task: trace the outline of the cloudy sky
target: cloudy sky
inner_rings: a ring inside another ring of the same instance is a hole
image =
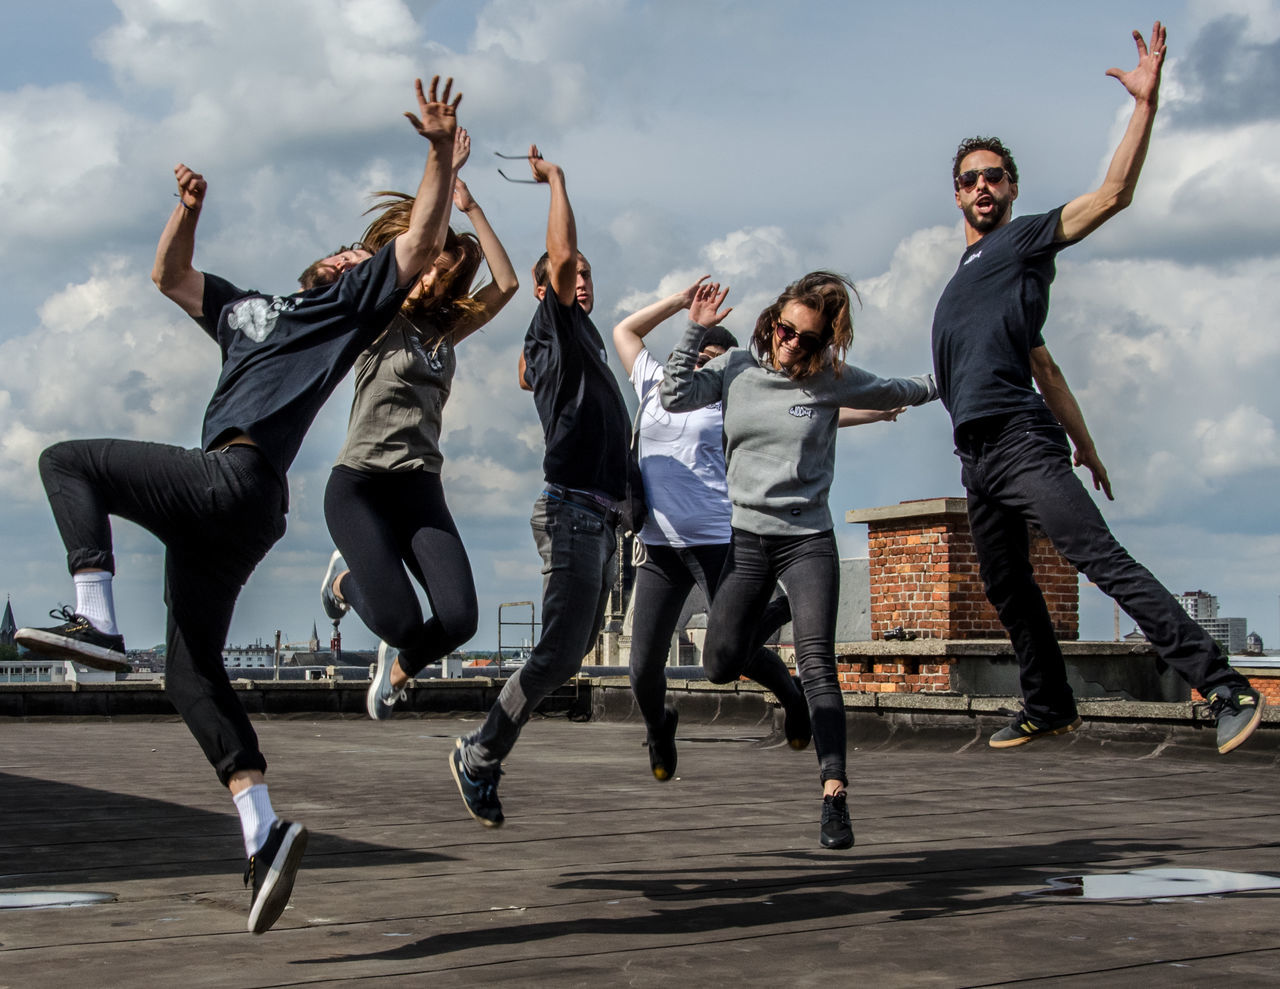
[[[1203,588],[1279,647],[1280,332],[1280,3],[1234,0],[977,5],[736,0],[502,0],[455,4],[393,0],[52,0],[0,7],[0,286],[0,584],[21,624],[42,624],[47,608],[73,598],[64,555],[34,468],[39,450],[60,438],[117,435],[193,446],[219,368],[216,347],[149,283],[155,240],[173,204],[172,165],[186,161],[210,181],[195,263],[240,285],[285,294],[304,265],[358,234],[371,190],[416,187],[425,146],[404,121],[415,75],[454,74],[465,95],[459,116],[475,142],[466,175],[526,282],[504,314],[464,345],[446,420],[444,481],[480,586],[482,623],[474,647],[495,645],[497,603],[538,597],[540,568],[526,519],[540,485],[541,435],[530,397],[514,388],[514,366],[533,303],[525,273],[543,247],[547,190],[502,181],[491,152],[521,153],[532,140],[564,169],[598,290],[594,319],[604,335],[623,314],[710,271],[733,287],[730,327],[744,335],[760,308],[794,277],[820,266],[851,274],[864,296],[852,360],[884,374],[926,371],[931,311],[964,246],[948,175],[954,145],[972,133],[999,134],[1019,159],[1021,212],[1048,210],[1097,185],[1129,113],[1131,101],[1105,69],[1135,62],[1130,31],[1163,17],[1170,33],[1161,112],[1134,206],[1061,259],[1045,338],[1082,404],[1117,494],[1104,510],[1119,538],[1174,591]],[[321,495],[347,420],[348,383],[322,411],[291,473],[289,532],[258,569],[242,596],[230,640],[307,639],[314,620],[327,637],[316,588],[330,549]],[[833,512],[962,492],[945,414],[937,405],[841,435]],[[146,532],[118,523],[116,599],[127,644],[138,648],[163,641],[159,544]],[[1111,603],[1083,589],[1083,636],[1111,638]],[[836,522],[844,556],[865,555],[865,529]],[[653,334],[653,350],[664,355],[679,333],[675,320]],[[371,647],[372,635],[349,619],[345,644]]]

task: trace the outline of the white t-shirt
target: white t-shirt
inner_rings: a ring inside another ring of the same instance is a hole
[[[658,394],[664,367],[644,348],[634,362],[630,379],[640,399],[640,423],[639,462],[650,514],[639,535],[646,545],[688,546],[727,543],[731,540],[731,505],[728,498],[723,443],[722,405],[718,402],[688,413],[670,413],[662,408]]]

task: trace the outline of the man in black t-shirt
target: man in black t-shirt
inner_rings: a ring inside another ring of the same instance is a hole
[[[450,210],[457,99],[448,103],[452,79],[437,100],[438,78],[432,80],[429,100],[415,83],[420,116],[405,114],[431,146],[407,231],[374,256],[360,247],[344,248],[306,269],[304,290],[284,297],[244,290],[193,267],[196,227],[207,189],[204,178],[182,164],[175,168],[179,199],[160,238],[152,277],[159,289],[194,319],[221,349],[222,371],[205,417],[200,450],[122,440],[69,441],[43,451],[39,466],[77,588],[77,610],[63,608],[64,625],[19,631],[16,638],[29,648],[109,669],[127,668],[110,595],[115,567],[109,515],[123,517],[155,533],[165,545],[166,692],[236,803],[248,858],[244,882],[252,888],[248,929],[257,935],[270,928],[286,907],[307,838],[303,826],[278,819],[268,797],[258,738],[223,666],[222,651],[238,592],[267,551],[285,533],[286,474],[316,413],[357,357],[394,317],[414,279],[440,255]]]
[[[1261,718],[1263,698],[1228,664],[1214,641],[1114,538],[1093,501],[1073,471],[1068,438],[1075,444],[1074,465],[1088,467],[1096,488],[1112,498],[1110,483],[1079,407],[1042,337],[1057,252],[1092,232],[1131,201],[1151,134],[1165,49],[1165,30],[1156,22],[1150,50],[1135,30],[1139,61],[1134,71],[1109,70],[1136,100],[1133,115],[1100,188],[1046,214],[1011,218],[1019,180],[1011,154],[997,138],[973,138],[962,143],[952,163],[956,203],[963,213],[967,248],[934,313],[932,343],[939,394],[952,419],[971,525],[985,590],[1010,636],[1019,661],[1024,710],[1012,724],[991,736],[990,746],[1004,748],[1075,730],[1081,724],[1051,620],[1029,563],[1028,522],[1043,530],[1061,554],[1133,617],[1161,658],[1210,701],[1220,753],[1228,752],[1247,740]]]
[[[499,827],[504,819],[496,789],[502,761],[513,748],[525,723],[544,696],[577,673],[599,630],[615,570],[617,503],[625,494],[630,421],[616,380],[607,365],[604,343],[589,317],[594,299],[590,265],[578,251],[576,227],[561,168],[542,159],[535,145],[528,155],[534,179],[551,187],[546,252],[534,268],[535,293],[540,302],[525,339],[519,367],[520,385],[532,391],[545,435],[544,490],[536,501],[530,523],[543,564],[542,632],[526,663],[508,680],[479,730],[458,741],[450,758],[450,768],[469,814],[488,827]]]

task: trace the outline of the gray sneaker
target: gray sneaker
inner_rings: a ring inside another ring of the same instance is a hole
[[[396,691],[391,687],[391,672],[399,651],[382,640],[379,646],[376,670],[367,693],[366,706],[370,718],[376,720],[385,720],[391,718],[395,704],[406,697],[406,687]]]
[[[1242,744],[1250,737],[1260,722],[1266,699],[1256,691],[1247,687],[1234,689],[1225,685],[1220,685],[1212,690],[1208,696],[1208,714],[1216,720],[1218,750],[1220,754],[1226,754]]]
[[[1022,711],[1010,725],[994,733],[989,739],[989,746],[993,748],[1005,748],[1023,745],[1042,737],[1060,735],[1076,731],[1081,725],[1083,720],[1077,715],[1047,724],[1037,723]]]
[[[322,607],[327,617],[334,622],[338,621],[349,611],[349,606],[346,602],[339,600],[332,590],[333,582],[337,575],[347,569],[340,551],[334,550],[332,554],[323,580],[321,589]]]

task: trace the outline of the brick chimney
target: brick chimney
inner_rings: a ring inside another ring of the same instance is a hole
[[[934,498],[902,502],[897,505],[847,511],[846,522],[867,524],[870,567],[870,625],[873,640],[899,625],[922,638],[961,639],[1006,638],[1005,632],[984,593],[963,498]],[[1032,565],[1059,640],[1078,640],[1078,571],[1059,555],[1046,537],[1033,528],[1029,533]]]

